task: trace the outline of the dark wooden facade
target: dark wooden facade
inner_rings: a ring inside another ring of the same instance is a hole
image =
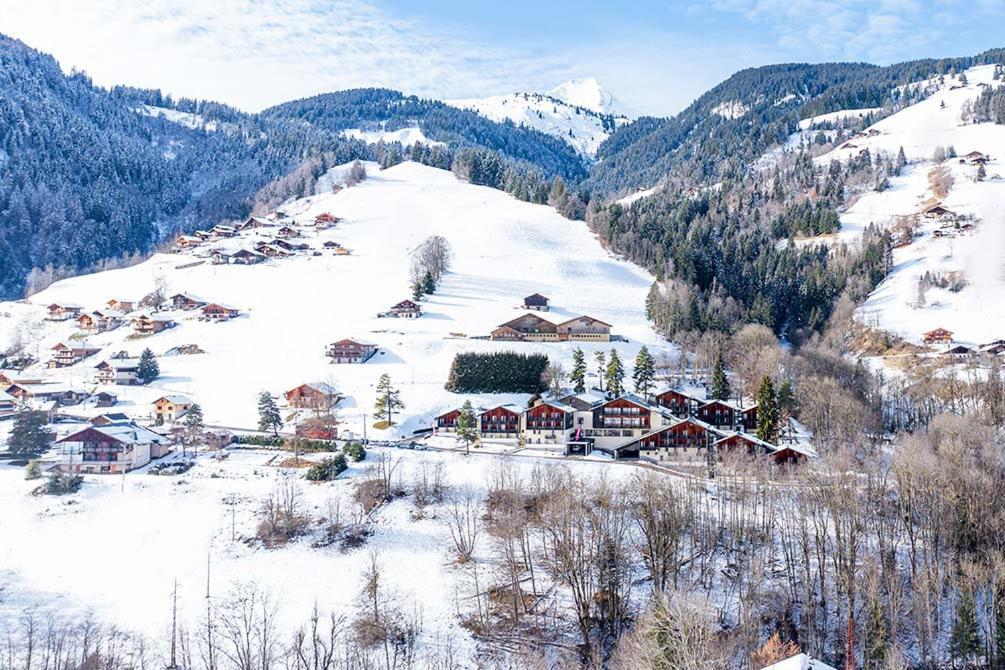
[[[650,409],[643,405],[624,398],[618,398],[602,404],[593,410],[593,429],[618,429],[622,428],[639,429],[650,429]]]
[[[546,430],[564,431],[572,428],[574,419],[573,411],[545,402],[537,405],[527,410],[525,420],[527,430],[548,431]]]
[[[520,417],[519,413],[512,409],[501,406],[483,412],[480,416],[480,432],[484,435],[490,435],[510,437],[519,435],[520,429]]]

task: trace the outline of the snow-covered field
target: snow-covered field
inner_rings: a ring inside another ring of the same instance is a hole
[[[40,322],[45,332],[34,348],[44,362],[22,376],[43,376],[89,390],[94,388],[94,365],[120,350],[136,355],[146,346],[159,356],[162,377],[148,387],[110,387],[120,398],[120,410],[139,416],[150,414],[150,403],[165,393],[183,394],[200,403],[209,425],[253,429],[257,422],[256,396],[262,389],[277,394],[308,381],[329,381],[345,396],[338,411],[343,430],[361,434],[365,413],[371,424],[375,382],[384,371],[401,390],[406,408],[394,435],[429,426],[435,416],[465,401],[443,389],[454,354],[461,351],[517,350],[543,352],[571,368],[571,352],[577,345],[589,353],[616,345],[628,362],[643,343],[656,353],[669,347],[647,325],[643,302],[653,278],[634,265],[609,256],[582,222],[566,220],[549,207],[520,202],[497,190],[460,182],[449,172],[407,162],[382,172],[369,164],[370,177],[358,186],[301,200],[285,207],[303,221],[327,211],[345,219],[335,227],[300,239],[319,249],[324,239],[337,241],[353,251],[347,256],[304,254],[251,266],[210,264],[188,254],[160,254],[137,266],[63,280],[24,302],[0,303],[0,344],[5,346],[25,317],[41,320],[49,303],[66,302],[97,310],[112,298],[138,300],[163,281],[167,295],[183,292],[240,309],[243,315],[226,323],[199,321],[197,312],[172,311],[177,327],[143,339],[132,339],[129,326],[85,338],[87,345],[102,347],[102,352],[66,369],[45,370],[49,348],[76,333],[73,322]],[[558,322],[584,313],[607,322],[630,342],[528,344],[470,340],[519,315],[523,297],[536,292],[549,296],[553,310],[544,316]],[[423,317],[415,320],[376,317],[409,295],[410,253],[429,235],[442,234],[453,247],[454,263],[435,295],[425,300]],[[331,365],[324,354],[326,344],[344,338],[360,338],[379,344],[380,352],[363,365]],[[476,404],[525,402],[528,396],[475,396]],[[167,350],[194,343],[207,353],[187,356],[162,356]],[[226,239],[225,247],[252,246],[248,237]]]
[[[857,312],[861,321],[918,343],[923,332],[942,326],[954,332],[958,341],[980,345],[1005,335],[1005,243],[1005,126],[987,123],[973,124],[961,119],[965,106],[977,98],[985,86],[1002,85],[993,79],[993,66],[981,66],[966,71],[967,84],[950,77],[931,96],[873,124],[863,136],[856,136],[816,160],[824,166],[833,159],[848,160],[866,148],[875,157],[879,154],[895,157],[902,146],[910,164],[899,176],[891,179],[891,187],[883,192],[867,191],[842,216],[837,240],[853,244],[871,223],[890,227],[898,217],[919,214],[925,206],[937,202],[974,224],[973,231],[958,230],[937,220],[918,216],[918,234],[912,243],[894,250],[894,270]],[[953,182],[945,198],[938,198],[930,185],[930,172],[939,166],[931,159],[937,147],[953,147],[960,158],[950,158],[940,165],[950,174]],[[959,293],[936,287],[928,290],[923,304],[919,304],[918,280],[927,272],[944,275],[960,273],[968,284]],[[977,166],[959,160],[974,150],[989,156],[985,181],[977,181]],[[809,120],[816,122],[864,115],[872,110],[845,110]]]
[[[388,143],[398,143],[405,147],[420,144],[431,146],[447,146],[443,143],[429,140],[419,127],[407,127],[392,131],[383,130],[367,131],[356,128],[344,130],[342,135],[373,144],[381,142]]]
[[[135,471],[125,477],[88,476],[81,492],[67,498],[29,495],[38,482],[25,482],[22,468],[0,466],[0,537],[6,538],[0,545],[0,617],[19,616],[28,605],[70,616],[92,613],[95,619],[163,641],[170,626],[172,589],[177,578],[181,625],[195,625],[205,611],[207,569],[212,599],[221,601],[238,588],[252,583],[276,601],[282,637],[306,622],[312,607],[353,616],[357,611],[363,570],[375,552],[385,586],[406,609],[421,607],[424,644],[441,644],[450,639],[463,658],[472,658],[474,641],[460,625],[455,595],[469,592],[467,572],[453,563],[453,547],[446,521],[451,503],[470,495],[483,499],[496,469],[510,468],[526,477],[539,461],[510,457],[380,449],[371,451],[370,461],[381,451],[401,460],[397,468],[407,489],[420,470],[442,467],[447,488],[444,502],[428,504],[420,518],[413,497],[402,497],[377,510],[370,520],[373,533],[362,547],[344,551],[338,546],[312,547],[323,534],[319,525],[337,501],[344,519],[351,517],[353,480],[365,475],[367,463],[355,464],[334,483],[312,484],[301,479],[297,484],[313,532],[281,548],[268,549],[253,540],[262,500],[291,472],[271,465],[274,454],[266,451],[230,451],[225,461],[202,455],[196,467],[179,477],[154,476]],[[569,467],[582,476],[628,476],[634,468],[568,461],[547,467]],[[489,542],[483,542],[481,552],[491,565]]]

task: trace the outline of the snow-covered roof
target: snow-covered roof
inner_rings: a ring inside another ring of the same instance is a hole
[[[805,654],[799,654],[797,655],[763,668],[762,670],[836,670],[834,667],[812,658]]]
[[[140,426],[130,423],[116,423],[98,426],[91,426],[62,438],[57,442],[75,442],[75,438],[83,431],[95,431],[120,442],[127,444],[165,444],[169,442],[166,437]]]
[[[169,394],[161,397],[154,401],[154,405],[155,404],[162,401],[166,401],[173,404],[190,404],[193,402],[185,396],[174,394]]]

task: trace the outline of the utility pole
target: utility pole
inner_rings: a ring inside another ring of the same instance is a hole
[[[172,615],[171,632],[170,661],[167,670],[178,670],[176,658],[177,628],[177,579],[175,579],[174,584],[172,600]]]

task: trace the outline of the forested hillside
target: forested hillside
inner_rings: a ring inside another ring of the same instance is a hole
[[[84,74],[65,75],[54,59],[11,39],[0,37],[0,297],[18,297],[26,287],[43,286],[53,278],[126,260],[132,255],[143,254],[169,235],[245,215],[258,206],[273,206],[286,197],[301,196],[328,167],[362,157],[392,164],[408,156],[401,147],[372,146],[341,135],[343,127],[420,122],[431,137],[448,145],[434,156],[416,155],[415,159],[449,169],[460,155],[462,175],[539,202],[546,198],[551,178],[558,175],[575,182],[585,177],[585,169],[575,151],[559,139],[508,124],[495,123],[473,113],[387,91],[353,91],[292,103],[254,116],[210,101],[174,100],[158,91],[117,87],[109,91],[95,86]]]

